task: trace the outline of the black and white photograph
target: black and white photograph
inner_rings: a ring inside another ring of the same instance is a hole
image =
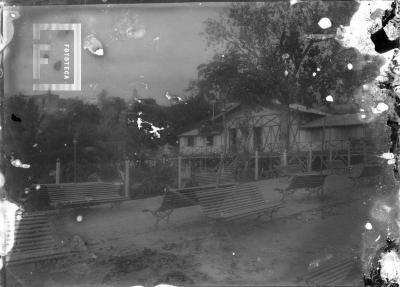
[[[1,0],[0,8],[0,287],[187,287],[191,286],[360,287],[400,287],[400,0],[276,0],[233,2],[205,2],[118,0]]]

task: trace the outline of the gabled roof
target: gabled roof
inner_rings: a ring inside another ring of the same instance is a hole
[[[300,112],[305,113],[309,113],[318,115],[323,116],[329,115],[329,114],[319,110],[312,108],[308,108],[302,105],[298,104],[290,104],[289,107],[291,110]],[[225,114],[227,114],[235,110],[241,106],[241,104],[239,103],[227,103],[225,108]],[[195,136],[200,134],[198,127],[177,135],[180,137],[185,136]],[[212,120],[215,120],[220,118],[224,114],[223,111],[212,118]],[[259,106],[257,106],[261,108],[263,107]]]
[[[361,118],[361,113],[357,113],[353,114],[348,114],[330,115],[314,120],[302,126],[302,128],[308,128],[329,127],[350,126],[354,126],[366,124],[368,120]]]
[[[226,114],[233,111],[234,110],[239,107],[240,107],[241,104],[239,103],[227,103],[225,108],[225,112],[221,112],[213,117],[212,120],[219,119],[217,118],[223,117],[221,116],[225,113]]]
[[[295,110],[300,112],[309,113],[320,115],[329,115],[328,113],[321,111],[317,109],[311,108],[309,108],[300,104],[290,104],[289,107],[291,110]]]

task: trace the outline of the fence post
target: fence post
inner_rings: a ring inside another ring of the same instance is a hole
[[[130,187],[130,168],[130,163],[129,159],[125,159],[125,177],[124,175],[125,183],[124,181],[125,197],[126,199],[130,198],[130,193],[129,195]]]
[[[331,162],[332,158],[332,151],[333,153],[332,149],[332,145],[330,141],[328,142],[329,146],[329,159]]]
[[[351,166],[351,142],[349,139],[348,143],[347,152],[347,165],[349,169]]]
[[[307,168],[309,172],[312,170],[312,144],[311,142],[309,146],[308,159],[308,164]]]
[[[181,189],[181,185],[182,175],[181,173],[182,173],[181,167],[182,169],[182,157],[180,156],[178,156],[178,189]]]
[[[258,180],[259,174],[259,153],[257,149],[255,152],[255,180]]]
[[[56,165],[56,179],[55,177],[56,184],[60,184],[60,160],[61,159],[57,158]]]
[[[287,166],[287,153],[286,148],[283,152],[281,161],[281,165],[283,166]]]

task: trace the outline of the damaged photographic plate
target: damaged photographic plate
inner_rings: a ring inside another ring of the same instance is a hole
[[[289,0],[256,2],[153,2],[106,0],[10,0],[0,2],[0,237],[1,243],[0,286],[146,286],[365,286],[393,287],[400,285],[400,177],[399,168],[400,84],[400,0],[348,1]]]

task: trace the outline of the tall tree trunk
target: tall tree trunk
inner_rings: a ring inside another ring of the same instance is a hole
[[[282,148],[287,150],[288,152],[290,149],[290,111],[289,106],[285,106],[281,111],[280,120],[280,143]]]

